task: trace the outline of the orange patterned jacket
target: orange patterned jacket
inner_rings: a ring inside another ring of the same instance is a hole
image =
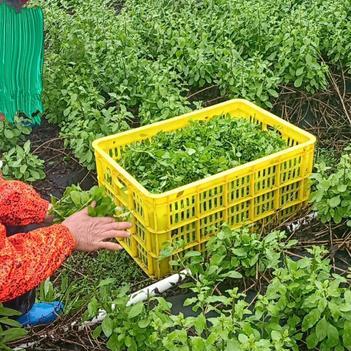
[[[32,224],[38,224],[43,222],[46,216],[48,209],[48,202],[44,200],[35,192],[33,188],[19,181],[5,181],[0,176],[0,302],[5,302],[13,299],[31,290],[40,284],[44,280],[54,273],[71,253],[75,247],[75,243],[74,239],[67,228],[61,225],[53,225],[49,227],[36,230],[26,234],[17,234],[7,238],[5,225],[10,226],[26,226]]]

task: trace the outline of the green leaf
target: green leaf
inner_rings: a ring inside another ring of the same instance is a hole
[[[308,52],[305,57],[305,58],[307,65],[311,65],[312,63],[312,57]]]
[[[273,341],[278,341],[280,340],[282,336],[280,332],[273,330],[271,333],[271,337]]]
[[[320,342],[326,338],[327,337],[328,327],[328,323],[325,318],[324,316],[317,324],[315,330],[318,341]]]
[[[11,317],[20,316],[21,314],[21,313],[17,311],[12,309],[6,308],[1,304],[0,305],[0,315],[2,316]]]
[[[111,336],[113,329],[113,322],[110,318],[109,316],[106,316],[103,321],[101,325],[102,329],[102,330],[104,334],[107,338]]]
[[[128,315],[128,319],[129,318],[131,319],[136,317],[142,313],[144,309],[144,307],[143,303],[138,303],[134,305],[133,305],[129,311]]]
[[[249,341],[248,337],[244,334],[239,334],[238,337],[238,339],[241,344],[245,344]]]
[[[114,285],[116,283],[116,279],[114,278],[108,278],[103,280],[98,284],[99,289],[100,288],[106,286]]]
[[[207,344],[205,340],[199,337],[192,337],[191,336],[190,341],[192,347],[191,350],[194,351],[203,351],[207,349]]]
[[[227,345],[224,351],[238,351],[242,350],[240,345],[237,340],[233,339],[231,339],[227,341]]]
[[[316,308],[316,309],[311,310],[304,318],[302,322],[302,331],[306,331],[311,328],[317,323],[321,316],[321,312]]]
[[[351,321],[347,320],[344,323],[343,334],[342,334],[344,346],[348,349],[351,349]]]
[[[304,71],[304,67],[301,67],[296,70],[296,75],[298,76],[302,75]]]
[[[340,305],[340,311],[343,312],[350,312],[351,310],[351,303],[344,303],[346,304]]]
[[[346,304],[351,304],[351,290],[346,290],[344,294],[344,297]]]
[[[10,139],[12,139],[14,137],[14,133],[10,130],[9,129],[5,129],[4,132],[4,134],[5,138]]]
[[[186,252],[185,256],[184,254],[184,259],[187,259],[193,257],[197,257],[201,256],[201,253],[196,251],[188,251],[190,252]]]
[[[205,316],[202,314],[199,315],[199,316],[195,318],[194,322],[194,326],[196,331],[198,335],[201,335],[204,330],[205,329],[207,324]]]
[[[334,208],[338,207],[340,205],[341,201],[341,200],[340,196],[336,196],[332,198],[328,201],[328,202],[331,207]]]
[[[303,76],[298,77],[295,81],[294,84],[294,85],[297,89],[298,88],[302,86],[303,78]]]
[[[90,317],[95,317],[97,315],[98,307],[98,302],[96,298],[94,296],[89,303],[88,306],[88,312]]]
[[[20,170],[20,171],[23,175],[25,173],[27,169],[27,165],[21,165]]]
[[[187,298],[184,302],[184,306],[190,306],[194,304],[198,301],[198,298],[197,297],[193,297],[191,298]]]
[[[93,338],[97,339],[98,338],[101,336],[102,329],[101,325],[100,325],[96,327],[92,333]]]
[[[339,341],[339,333],[336,327],[330,323],[328,323],[328,329],[327,336],[328,334],[327,345],[330,347],[334,347],[338,345]]]
[[[27,331],[25,329],[21,328],[12,328],[1,332],[1,336],[2,342],[6,343],[14,341],[19,339],[27,335]]]
[[[29,153],[30,151],[30,141],[29,140],[24,144],[23,148],[26,153]]]
[[[80,192],[76,191],[72,191],[70,194],[70,196],[73,202],[76,206],[80,206],[81,204],[81,197]]]
[[[242,274],[238,273],[240,272],[235,271],[231,271],[229,272],[224,274],[223,276],[227,277],[228,278],[237,279],[241,279],[243,277]]]
[[[0,324],[3,324],[14,327],[21,327],[21,324],[15,320],[7,318],[8,317],[1,317],[0,320]]]
[[[118,335],[114,334],[112,334],[108,341],[106,345],[109,349],[109,350],[114,351],[119,351],[121,350],[120,345],[118,338]]]
[[[337,187],[337,191],[342,193],[346,191],[347,189],[347,185],[343,184],[339,184]]]
[[[317,346],[318,342],[318,339],[315,333],[313,331],[311,334],[307,336],[306,341],[308,349],[313,349]]]
[[[247,249],[243,248],[237,248],[232,250],[234,255],[235,255],[239,256],[244,257],[248,255]]]
[[[151,319],[145,319],[143,320],[142,320],[138,322],[138,326],[143,329],[148,327],[151,321],[149,320]]]

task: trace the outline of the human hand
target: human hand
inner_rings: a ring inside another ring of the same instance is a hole
[[[67,227],[73,236],[76,242],[76,248],[77,250],[89,252],[101,249],[114,250],[120,250],[123,248],[118,244],[113,242],[105,241],[106,240],[118,237],[119,238],[125,238],[131,236],[127,230],[131,227],[131,224],[127,222],[116,222],[113,218],[107,217],[90,217],[88,214],[88,208],[74,214],[66,219],[62,224]]]

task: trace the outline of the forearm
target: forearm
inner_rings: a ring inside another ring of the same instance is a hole
[[[35,223],[39,224],[45,220],[49,207],[49,203],[41,198],[32,187],[21,182],[17,181],[6,181],[0,178],[0,222],[6,225],[15,226],[24,226]]]
[[[36,230],[27,234],[17,234],[5,240],[3,247],[0,251],[0,302],[4,302],[15,298],[34,288],[51,275],[61,266],[64,261],[72,252],[75,246],[75,241],[67,228],[61,225],[55,225],[53,226]]]

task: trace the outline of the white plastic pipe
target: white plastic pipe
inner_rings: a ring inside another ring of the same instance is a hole
[[[291,223],[286,227],[289,232],[293,234],[303,226],[304,226],[310,223],[316,218],[317,218],[317,212],[312,212],[306,216],[298,219]]]
[[[157,282],[134,293],[130,295],[129,301],[127,302],[127,306],[129,306],[148,299],[149,298],[162,293],[177,285],[183,281],[189,273],[187,269],[182,271]],[[98,316],[93,319],[82,324],[79,328],[80,330],[87,326],[92,326],[97,324],[103,321],[106,315],[106,311],[100,310]],[[115,305],[112,305],[112,309],[114,309]]]
[[[189,275],[190,272],[187,268],[179,273],[175,274],[157,282],[136,292],[131,295],[127,305],[128,306],[132,305],[145,300],[158,294],[160,294],[175,286],[179,284]]]

